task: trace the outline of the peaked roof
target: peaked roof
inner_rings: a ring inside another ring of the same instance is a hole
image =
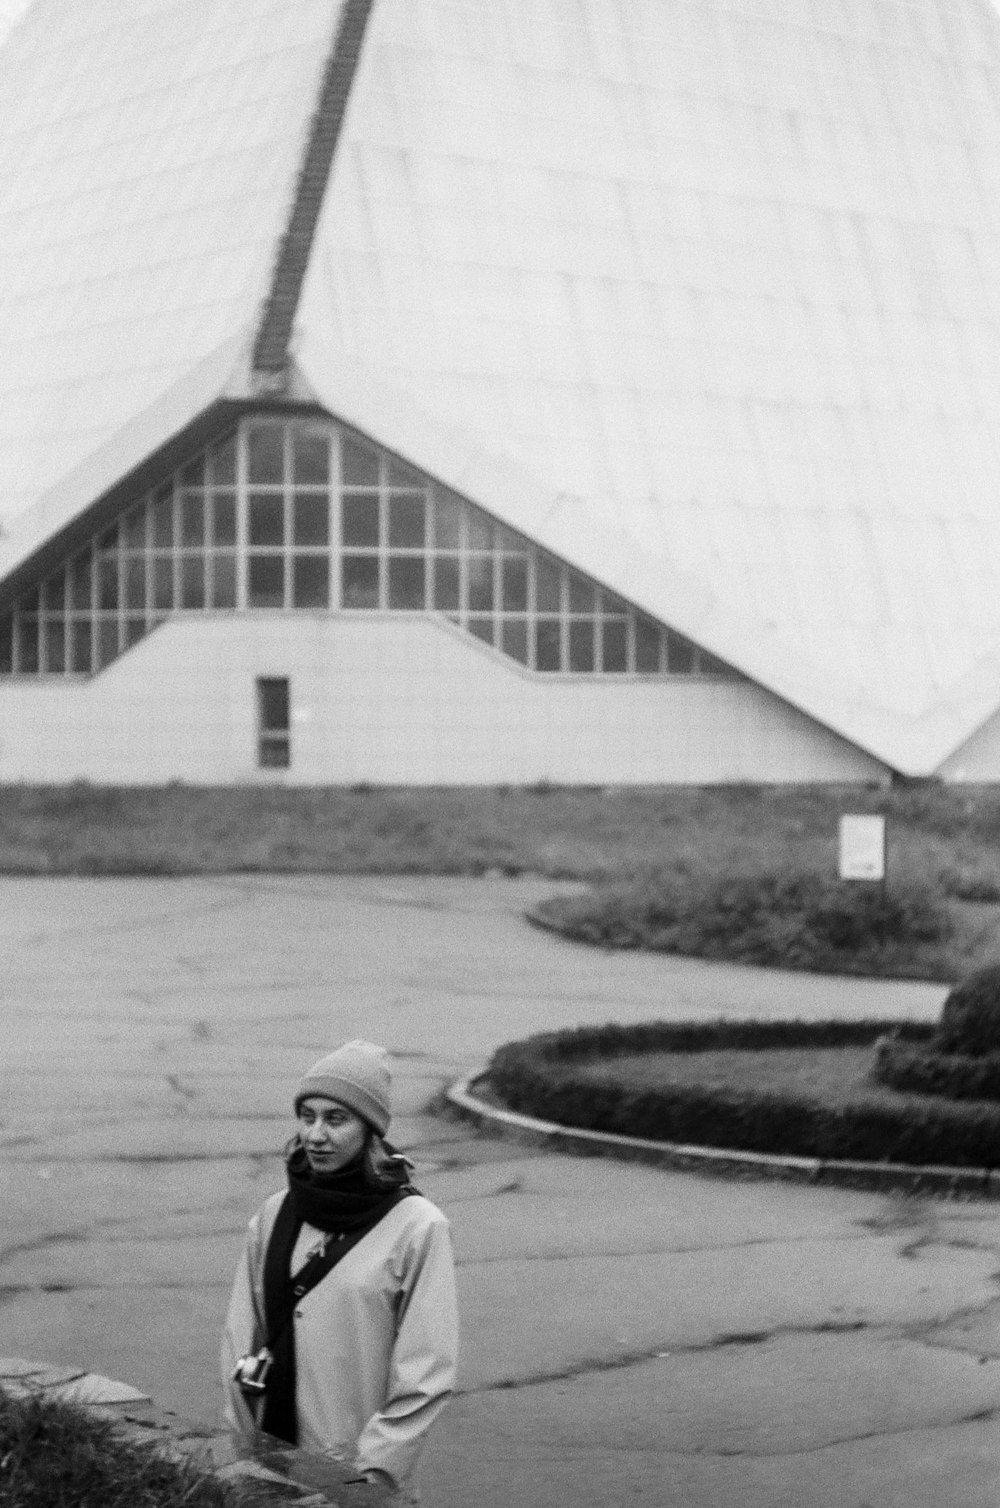
[[[930,773],[1000,704],[1000,36],[987,0],[840,0],[837,5],[748,0],[367,0],[37,0],[0,52],[0,458],[1,574],[216,397],[248,395],[278,365],[294,313],[294,367],[328,407],[442,477],[898,770]],[[335,70],[345,15],[370,10],[363,48]]]
[[[0,521],[7,535],[0,570],[142,458],[142,447],[156,444],[220,394],[250,391],[249,353],[292,204],[318,86],[341,10],[341,0],[36,0],[0,50]]]
[[[370,27],[299,310],[296,358],[325,401],[420,460],[422,447],[451,481],[488,454],[495,507],[709,648],[896,768],[929,773],[1000,703],[1000,30],[985,0],[847,0],[835,6],[749,0],[513,0],[499,8],[468,0],[384,0]]]

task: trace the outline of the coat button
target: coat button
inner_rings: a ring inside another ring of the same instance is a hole
[[[296,1310],[295,1313],[295,1317],[297,1318],[301,1318],[302,1316],[302,1311],[300,1310]]]

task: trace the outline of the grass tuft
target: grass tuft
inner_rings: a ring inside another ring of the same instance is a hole
[[[156,1450],[134,1446],[117,1435],[112,1424],[78,1406],[31,1391],[20,1397],[0,1388],[0,1501],[4,1508],[234,1508],[248,1499],[192,1462],[177,1461]]]

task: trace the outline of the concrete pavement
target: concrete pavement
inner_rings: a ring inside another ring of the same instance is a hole
[[[498,1043],[537,1029],[595,1021],[734,1015],[936,1015],[942,987],[823,979],[581,949],[522,924],[523,907],[554,888],[549,882],[258,876],[176,881],[0,880],[4,993],[0,1047],[0,1352],[80,1364],[144,1387],[165,1405],[213,1418],[217,1407],[215,1342],[246,1218],[281,1178],[277,1150],[291,1130],[289,1091],[312,1058],[348,1035],[371,1035],[394,1050],[399,1110],[393,1132],[418,1162],[420,1184],[450,1215],[459,1265],[464,1349],[460,1392],[428,1447],[424,1477],[430,1508],[567,1508],[816,1504],[824,1508],[994,1508],[1000,1494],[1000,1207],[760,1182],[727,1181],[520,1148],[425,1113],[444,1083],[483,1064]]]

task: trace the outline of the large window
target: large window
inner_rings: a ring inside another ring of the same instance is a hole
[[[0,674],[76,675],[97,673],[170,615],[230,612],[424,613],[444,617],[494,651],[537,673],[597,676],[734,676],[729,667],[460,497],[334,422],[254,415],[154,489],[37,586],[24,593],[0,624]]]

